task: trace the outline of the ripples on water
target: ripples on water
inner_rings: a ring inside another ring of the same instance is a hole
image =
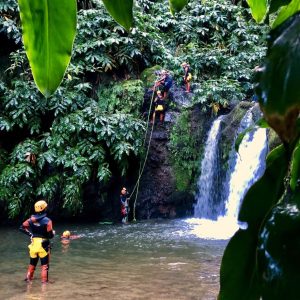
[[[199,238],[195,233],[195,225],[183,220],[174,221],[148,221],[125,226],[121,225],[60,225],[54,226],[58,235],[54,238],[49,276],[51,283],[44,286],[40,284],[40,266],[36,269],[35,279],[30,285],[23,281],[29,259],[27,255],[27,245],[29,241],[26,236],[18,232],[16,228],[10,228],[0,229],[1,246],[0,277],[1,288],[0,293],[0,299],[28,299],[32,300],[43,299],[184,299],[216,299],[219,287],[219,270],[221,258],[228,240],[210,240]],[[60,243],[59,235],[66,229],[71,230],[72,234],[81,235],[80,239],[74,240],[66,247]]]

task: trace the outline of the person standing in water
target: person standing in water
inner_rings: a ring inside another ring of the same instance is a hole
[[[52,221],[46,215],[47,204],[45,200],[41,200],[36,202],[34,206],[35,214],[25,221],[23,223],[20,227],[20,231],[31,237],[31,244],[27,247],[29,248],[30,264],[29,264],[26,276],[25,281],[30,282],[33,278],[34,272],[36,268],[39,258],[41,262],[41,283],[47,283],[48,281],[49,260],[50,254],[50,243],[49,239],[53,238],[55,233],[52,226]]]
[[[128,223],[129,205],[129,195],[126,188],[124,187],[123,187],[120,194],[121,213],[122,218],[122,222],[123,224],[127,224]]]

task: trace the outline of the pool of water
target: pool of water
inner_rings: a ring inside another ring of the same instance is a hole
[[[58,235],[54,236],[49,274],[50,283],[42,285],[40,281],[40,269],[39,264],[33,281],[30,285],[23,281],[29,260],[27,249],[30,239],[15,228],[0,228],[0,299],[114,299],[202,299],[206,300],[216,299],[219,288],[219,271],[221,259],[227,240],[214,240],[202,239],[193,233],[193,225],[183,220],[160,221],[154,220],[127,225],[75,224],[53,224]],[[70,230],[73,234],[80,235],[80,239],[72,240],[68,246],[62,244],[59,237],[64,230]]]

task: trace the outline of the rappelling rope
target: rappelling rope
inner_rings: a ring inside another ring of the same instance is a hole
[[[141,177],[145,167],[149,152],[150,146],[151,141],[155,122],[153,121],[151,128],[148,144],[145,157],[143,164],[140,161],[139,171],[139,175],[137,181],[129,198],[130,200],[136,189],[135,201],[134,199],[133,210],[133,219],[134,223],[136,221],[135,214],[136,203],[138,195],[139,185]],[[156,81],[153,88],[153,91],[151,99],[148,113],[147,124],[147,129],[145,132],[144,140],[143,142],[143,146],[144,146],[146,142],[149,124],[151,111],[152,104],[154,99],[155,89],[157,81]],[[154,112],[154,121],[155,119],[155,110]]]

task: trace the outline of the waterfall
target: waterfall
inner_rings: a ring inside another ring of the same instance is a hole
[[[197,201],[197,203],[194,209],[194,213],[195,217],[200,218],[200,217],[213,219],[214,218],[216,219],[218,215],[218,206],[217,202],[218,194],[218,190],[214,187],[219,184],[220,178],[218,169],[219,163],[219,157],[218,144],[220,132],[220,127],[223,116],[219,116],[213,123],[208,135],[204,150],[204,155],[201,164],[201,174],[199,178],[197,183],[198,191],[196,199],[201,199],[201,201]]]
[[[261,128],[252,130],[245,135],[239,147],[238,153],[232,150],[231,156],[229,160],[229,179],[226,184],[227,190],[221,193],[226,195],[225,202],[225,211],[216,210],[216,203],[214,197],[216,186],[212,183],[216,180],[213,175],[207,174],[216,174],[218,168],[217,163],[218,159],[217,146],[220,134],[219,130],[215,131],[215,136],[210,136],[210,133],[218,126],[214,123],[210,131],[205,148],[205,152],[203,160],[210,160],[210,162],[206,161],[201,163],[201,174],[198,183],[198,187],[199,191],[196,197],[197,203],[195,207],[195,218],[188,220],[189,223],[194,224],[193,233],[202,238],[215,239],[229,239],[239,227],[237,220],[239,208],[242,200],[246,193],[252,185],[255,182],[261,177],[265,169],[265,159],[267,152],[267,138],[266,129]],[[252,107],[245,115],[241,121],[237,133],[237,135],[254,124],[253,120]],[[207,171],[207,167],[212,169]],[[217,211],[218,215],[214,216]],[[209,142],[210,139],[214,141]]]
[[[229,180],[229,195],[226,204],[225,217],[237,220],[239,210],[241,202],[249,188],[262,176],[265,169],[265,158],[267,154],[267,144],[266,129],[260,128],[246,134],[239,148],[239,152],[234,152],[234,158],[235,164]],[[245,115],[241,122],[240,126],[238,130],[238,134],[242,132],[254,123],[252,119],[252,112],[250,109]]]

